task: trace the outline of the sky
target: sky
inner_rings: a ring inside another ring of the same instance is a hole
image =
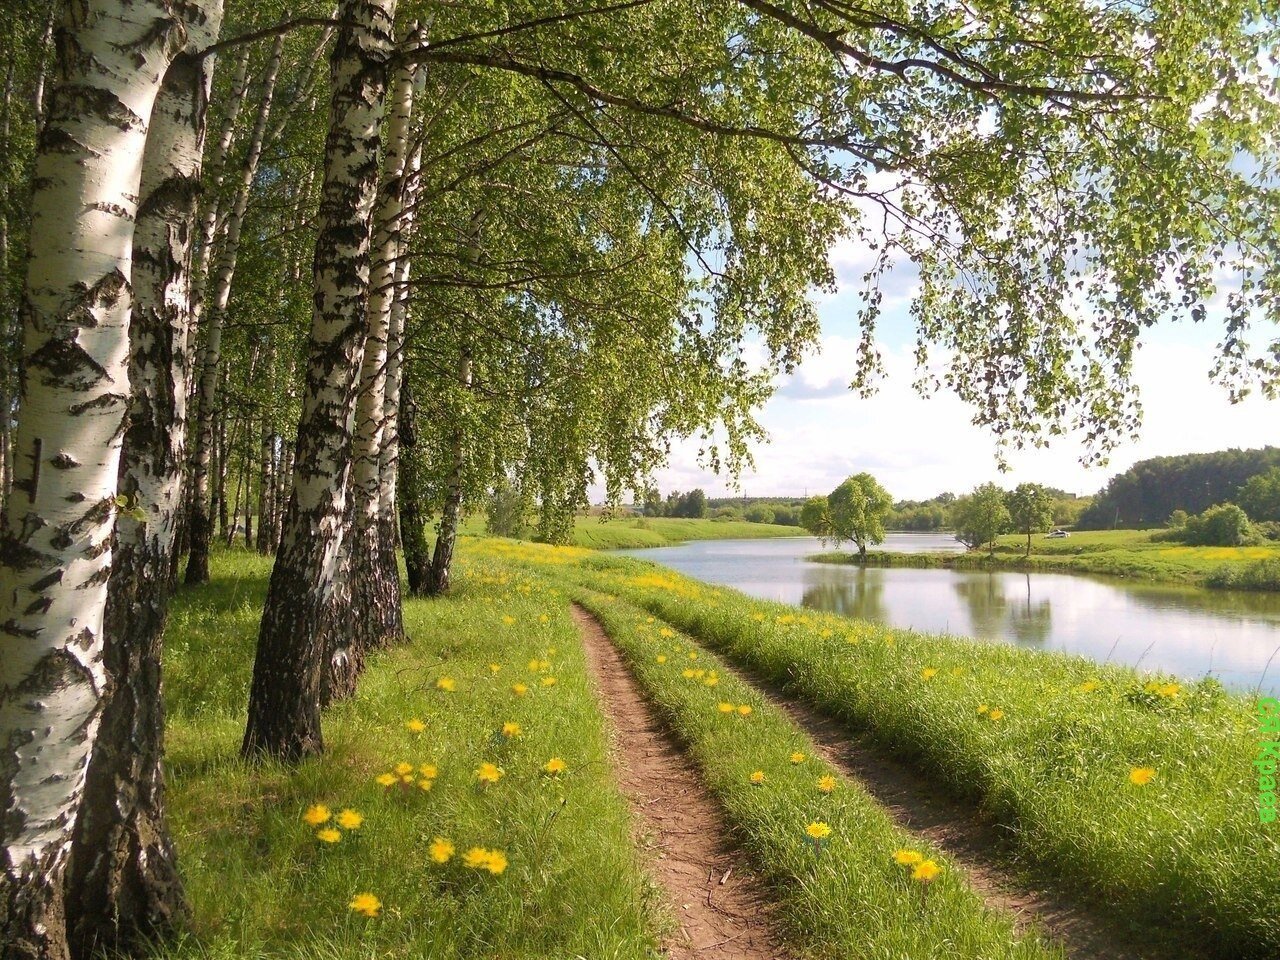
[[[800,496],[827,493],[850,474],[870,471],[896,500],[929,498],[943,491],[963,493],[989,480],[1007,488],[1028,480],[1084,495],[1096,493],[1111,476],[1148,457],[1280,443],[1280,403],[1255,395],[1234,406],[1208,376],[1220,330],[1211,317],[1202,325],[1167,323],[1147,332],[1136,357],[1134,378],[1145,413],[1138,439],[1121,441],[1105,466],[1086,468],[1080,462],[1086,451],[1077,436],[1058,437],[1045,449],[1008,452],[1009,472],[999,472],[993,434],[971,424],[972,410],[945,389],[926,399],[913,390],[912,330],[906,314],[915,277],[897,272],[885,278],[880,347],[887,369],[876,396],[865,400],[846,389],[854,366],[863,259],[853,247],[842,244],[831,251],[841,287],[818,305],[823,328],[821,351],[807,359],[794,376],[778,378],[776,393],[758,416],[771,441],[753,446],[755,469],[743,473],[737,490],[729,479],[698,466],[696,441],[675,445],[668,467],[654,474],[661,493],[700,487],[710,496]]]

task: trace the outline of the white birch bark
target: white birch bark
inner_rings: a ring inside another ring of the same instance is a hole
[[[15,447],[15,482],[0,545],[0,869],[0,941],[9,957],[60,957],[65,955],[61,884],[103,693],[102,634],[123,422],[129,398],[127,361],[133,228],[146,134],[163,73],[187,39],[171,5],[161,0],[85,0],[68,9],[61,25],[57,79],[50,92],[34,178],[23,340],[25,373]]]
[[[370,224],[378,187],[378,155],[388,61],[392,48],[395,0],[345,0],[340,5],[340,28],[332,59],[330,118],[313,274],[315,299],[291,493],[264,610],[255,663],[243,753],[292,760],[323,751],[319,712],[322,674],[329,644],[324,634],[336,578],[347,492],[343,486],[351,451],[350,418],[364,346],[369,269]]]

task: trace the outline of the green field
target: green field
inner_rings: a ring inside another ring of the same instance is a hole
[[[632,517],[605,519],[598,517],[577,517],[575,521],[571,545],[596,549],[629,549],[666,546],[696,540],[741,539],[807,536],[806,532],[798,527],[730,520]],[[484,517],[472,516],[461,526],[460,532],[466,535],[483,536],[485,530]]]
[[[1247,577],[1262,564],[1280,563],[1280,543],[1235,547],[1195,547],[1152,539],[1161,530],[1079,531],[1063,539],[1048,539],[1042,534],[1033,535],[1031,556],[1025,556],[1026,536],[1010,535],[999,537],[993,554],[986,550],[961,554],[868,552],[867,563],[878,566],[952,567],[960,569],[1002,569],[1059,571],[1108,575],[1143,580],[1213,586],[1277,590],[1280,586],[1267,578],[1252,583]],[[859,563],[856,553],[839,552],[811,555],[810,561],[833,563]]]

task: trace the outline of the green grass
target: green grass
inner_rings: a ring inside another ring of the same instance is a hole
[[[705,782],[762,874],[770,881],[781,906],[777,914],[789,942],[806,956],[895,960],[902,957],[944,956],[961,960],[1048,960],[1062,955],[1033,936],[1019,941],[1009,917],[989,911],[941,853],[896,827],[885,812],[856,784],[816,757],[814,745],[793,722],[725,668],[712,653],[633,605],[581,588],[572,594],[599,618],[651,699],[687,746]],[[938,878],[929,884],[911,878],[911,870],[893,861],[895,850],[912,849],[942,867]],[[828,824],[832,833],[818,847],[805,833],[811,822]],[[824,775],[836,778],[835,790],[825,795],[816,785]],[[720,712],[721,703],[752,708],[749,715]],[[765,781],[753,786],[750,775],[760,769]],[[801,763],[790,762],[794,752],[804,755]]]
[[[771,538],[806,536],[806,532],[797,527],[729,520],[631,517],[606,520],[599,517],[577,517],[575,521],[571,545],[595,549],[627,549],[668,546],[694,540]],[[460,532],[470,536],[484,536],[484,517],[473,516],[461,525]]]
[[[1031,556],[1025,556],[1026,536],[1006,535],[998,539],[994,553],[986,550],[960,554],[869,552],[867,562],[875,566],[948,567],[960,569],[1004,569],[1053,571],[1096,574],[1154,581],[1250,589],[1276,589],[1275,578],[1259,575],[1266,561],[1280,561],[1280,543],[1235,547],[1195,547],[1155,540],[1158,530],[1082,531],[1061,539],[1048,539],[1043,535],[1033,535]],[[809,561],[832,563],[859,563],[856,553],[834,552],[810,556]]]
[[[256,630],[270,562],[238,551],[215,555],[212,584],[179,593],[174,606],[166,654],[169,806],[183,873],[194,914],[186,939],[157,955],[175,958],[534,958],[583,956],[628,959],[656,956],[657,935],[666,925],[631,841],[629,811],[612,780],[599,712],[587,683],[581,647],[563,597],[517,587],[499,572],[472,566],[449,600],[408,602],[405,613],[412,644],[372,658],[357,697],[325,714],[326,755],[295,768],[244,765],[238,758]],[[360,811],[366,822],[335,845],[322,844],[300,817],[315,803]],[[432,790],[383,788],[374,779],[399,762],[438,765]],[[503,850],[510,864],[500,876],[462,866],[460,856],[471,845]],[[366,920],[347,909],[352,895],[372,891],[384,904],[381,917]],[[445,866],[431,862],[428,846],[437,834],[455,842],[458,854]],[[473,773],[486,760],[506,770],[498,784],[481,790]],[[569,767],[560,777],[545,776],[541,767],[554,755]],[[496,733],[506,721],[520,723],[524,735],[511,741]],[[454,693],[436,690],[436,680],[447,675],[457,681]],[[533,659],[550,661],[550,671],[530,671]],[[405,723],[416,716],[427,730],[414,734]],[[523,697],[511,692],[516,681],[530,687]]]
[[[1280,950],[1280,834],[1257,822],[1257,777],[1251,765],[1258,748],[1254,699],[1228,694],[1212,679],[1161,694],[1169,678],[1147,678],[1126,667],[1102,666],[1077,657],[919,634],[753,600],[728,589],[712,588],[647,562],[624,558],[559,556],[558,576],[635,602],[726,656],[872,737],[931,776],[941,789],[975,802],[1008,828],[1020,859],[1064,879],[1139,923],[1174,924],[1217,945],[1223,958],[1275,957]],[[1154,767],[1157,779],[1145,787],[1129,783],[1132,768]],[[524,547],[520,560],[530,563],[557,556],[550,548]],[[991,707],[1004,713],[993,722]]]

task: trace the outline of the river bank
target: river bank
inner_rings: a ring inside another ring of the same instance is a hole
[[[999,538],[994,551],[956,553],[930,552],[869,551],[864,559],[854,552],[830,551],[805,557],[812,562],[878,567],[934,568],[1094,574],[1155,582],[1174,583],[1225,589],[1280,591],[1280,544],[1233,547],[1195,547],[1153,539],[1158,530],[1137,531],[1086,531],[1059,539],[1048,539],[1043,535],[1033,535],[1031,554],[1026,556],[1026,537],[1013,535]]]

